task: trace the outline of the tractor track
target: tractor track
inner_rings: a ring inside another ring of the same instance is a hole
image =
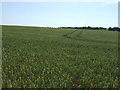
[[[83,31],[82,29],[76,37],[74,37],[68,36],[72,34],[73,34],[79,30],[76,30],[67,34],[62,35],[63,37],[74,40],[83,41],[91,42],[98,43],[106,43],[117,44],[115,42],[107,41],[94,40],[90,40],[84,39],[82,38],[83,32]]]

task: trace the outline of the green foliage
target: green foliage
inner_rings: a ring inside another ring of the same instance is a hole
[[[28,27],[7,26],[3,26],[3,36],[2,59],[3,69],[2,73],[3,87],[16,88],[24,87],[35,88],[40,88],[44,87],[49,88],[60,88],[64,87],[71,88],[78,88],[87,87],[96,88],[94,87],[101,88],[114,88],[118,87],[118,69],[117,65],[118,61],[118,55],[117,48],[118,50],[117,32],[100,30],[99,31],[85,30],[63,29],[48,28]]]

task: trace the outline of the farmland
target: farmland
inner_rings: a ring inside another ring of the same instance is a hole
[[[93,30],[71,29],[54,28],[36,27],[14,26],[3,26],[2,29],[2,75],[3,85],[2,83],[3,88],[22,88],[20,87],[25,88],[27,87],[32,88],[40,88],[44,87],[49,88],[82,88],[86,87],[97,88],[114,88],[118,87],[118,64],[117,66],[118,60],[118,32],[114,31],[97,30]]]

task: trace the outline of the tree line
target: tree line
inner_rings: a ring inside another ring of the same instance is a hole
[[[111,31],[120,31],[120,28],[118,27],[112,27],[114,28],[109,27],[108,30]]]
[[[109,28],[99,27],[93,27],[87,26],[89,27],[84,26],[86,27],[57,27],[59,28],[72,29],[80,29],[93,30],[102,30],[100,29],[104,30],[115,31],[120,31],[120,28],[118,27],[112,27],[114,28],[110,27]]]

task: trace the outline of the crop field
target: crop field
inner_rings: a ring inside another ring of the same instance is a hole
[[[36,27],[14,26],[3,26],[2,29],[2,80],[3,82],[2,87],[5,88],[67,88],[86,88],[84,87],[93,88],[117,88],[118,86],[118,32],[116,31],[98,30],[92,30],[70,29],[54,28]]]

